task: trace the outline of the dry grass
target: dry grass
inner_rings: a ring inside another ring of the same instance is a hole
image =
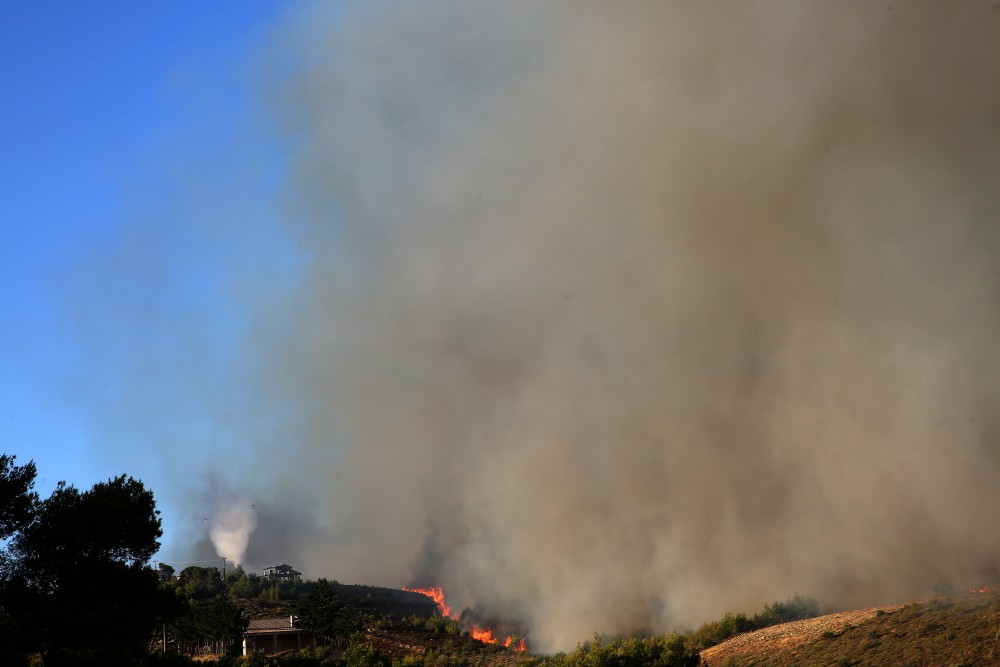
[[[738,636],[702,652],[702,664],[711,667],[730,667],[812,665],[834,665],[838,667],[888,665],[920,667],[969,667],[981,665],[1000,665],[1000,594],[988,593],[954,598],[844,612],[775,626]]]

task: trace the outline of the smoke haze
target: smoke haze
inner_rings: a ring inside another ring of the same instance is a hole
[[[1000,490],[1000,219],[1000,10],[991,2],[574,3],[372,3],[304,8],[277,31],[261,66],[262,93],[292,155],[279,197],[280,214],[303,256],[303,278],[281,292],[262,290],[245,343],[240,399],[245,418],[227,425],[249,449],[240,502],[263,513],[257,532],[229,531],[235,543],[218,553],[256,566],[288,561],[310,576],[381,585],[442,585],[452,606],[525,621],[536,650],[568,649],[597,631],[682,628],[799,592],[832,607],[895,601],[926,595],[942,579],[958,585],[998,582]]]

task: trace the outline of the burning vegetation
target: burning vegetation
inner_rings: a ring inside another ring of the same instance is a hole
[[[527,652],[527,644],[522,632],[516,633],[495,632],[496,623],[490,624],[484,623],[473,610],[467,609],[459,616],[454,615],[450,606],[446,602],[442,587],[416,588],[408,588],[404,587],[403,590],[421,594],[431,598],[435,602],[442,617],[448,618],[461,622],[464,627],[474,639],[483,643],[500,645],[521,652]],[[509,622],[503,622],[502,626],[510,626]]]

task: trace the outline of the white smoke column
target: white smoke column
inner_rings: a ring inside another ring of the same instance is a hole
[[[210,519],[209,534],[219,556],[238,564],[243,563],[250,536],[257,527],[257,518],[252,505],[242,499],[228,499],[219,501],[214,514]]]

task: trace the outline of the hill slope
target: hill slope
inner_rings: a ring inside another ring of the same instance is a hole
[[[993,592],[900,605],[893,605],[833,614],[779,625],[740,635],[701,652],[702,665],[731,667],[803,665],[867,666],[884,665],[926,667],[938,665],[950,667],[1000,664],[1000,594]]]

